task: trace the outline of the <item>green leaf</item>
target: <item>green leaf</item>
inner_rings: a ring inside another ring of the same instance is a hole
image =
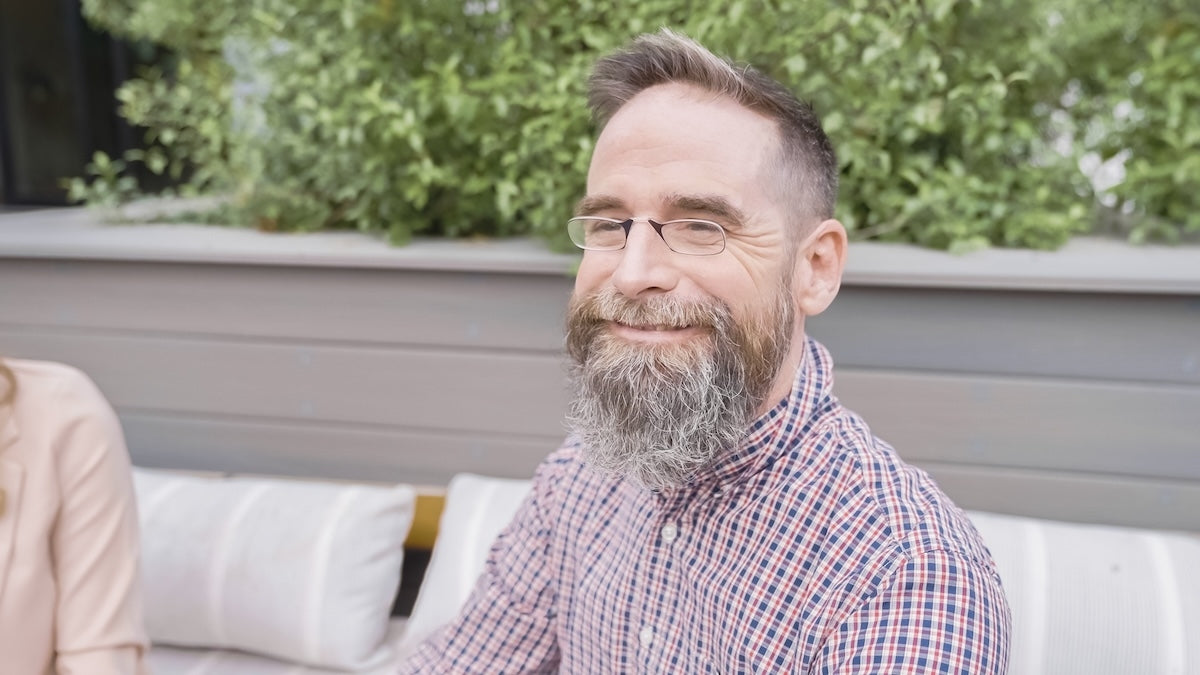
[[[84,12],[95,25],[134,40],[162,44],[171,55],[115,91],[123,117],[146,130],[147,143],[120,158],[97,154],[84,175],[67,182],[70,196],[108,204],[137,195],[130,167],[173,178],[180,193],[233,195],[240,206],[220,215],[281,230],[347,226],[404,243],[415,233],[452,236],[536,234],[561,243],[560,223],[582,191],[594,132],[585,105],[587,79],[595,60],[640,30],[669,25],[698,37],[721,54],[754,63],[815,106],[840,156],[839,217],[859,236],[965,251],[984,245],[1053,247],[1089,225],[1096,190],[1078,167],[1086,152],[1105,158],[1128,155],[1124,181],[1108,189],[1117,204],[1137,204],[1130,237],[1168,240],[1196,224],[1200,206],[1200,8],[1191,3],[1144,3],[1133,0],[1062,0],[1049,6],[1036,0],[852,0],[847,3],[653,0],[630,4],[582,0],[485,3],[407,3],[390,0],[140,0],[132,2],[83,1]]]

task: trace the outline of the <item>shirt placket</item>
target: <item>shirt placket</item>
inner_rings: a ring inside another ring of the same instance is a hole
[[[647,529],[646,551],[642,583],[645,590],[642,596],[639,611],[639,622],[635,627],[635,646],[640,672],[653,673],[676,671],[685,664],[681,661],[673,663],[672,656],[684,657],[682,646],[677,644],[679,631],[672,622],[678,621],[680,572],[677,549],[684,544],[685,535],[682,510],[683,494],[661,498],[660,504],[662,508],[656,511],[653,521]]]

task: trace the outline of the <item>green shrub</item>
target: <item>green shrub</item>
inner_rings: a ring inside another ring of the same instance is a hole
[[[1124,154],[1126,177],[1103,198],[1122,219],[1121,225],[1135,242],[1151,238],[1177,240],[1183,232],[1200,232],[1200,5],[1193,0],[1158,0],[1148,3],[1078,0],[1070,5],[1074,13],[1064,14],[1062,25],[1077,33],[1065,55],[1072,66],[1072,99],[1078,100],[1063,107],[1075,120],[1075,128],[1085,147],[1105,159]]]
[[[1152,7],[1134,0],[903,0],[799,1],[571,0],[84,0],[85,13],[97,25],[129,38],[163,44],[175,55],[171,62],[124,85],[117,94],[127,119],[148,129],[147,148],[121,160],[98,157],[90,181],[73,180],[73,195],[93,201],[126,199],[134,190],[120,173],[130,161],[179,178],[184,191],[227,195],[226,206],[215,217],[274,230],[349,228],[385,233],[398,244],[414,235],[493,236],[534,233],[563,246],[562,223],[581,194],[593,133],[584,105],[585,80],[594,59],[640,33],[671,25],[732,58],[756,64],[816,104],[840,153],[843,186],[838,215],[857,236],[959,250],[989,245],[1052,248],[1095,222],[1097,197],[1076,163],[1088,151],[1102,158],[1129,152],[1128,180],[1103,199],[1134,217],[1134,237],[1167,236],[1199,227],[1196,203],[1200,137],[1200,27],[1192,0]],[[1054,139],[1075,138],[1067,152],[1053,150]],[[1119,102],[1137,114],[1113,118]]]

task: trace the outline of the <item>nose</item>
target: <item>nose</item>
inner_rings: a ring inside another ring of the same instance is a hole
[[[672,252],[654,228],[643,218],[637,218],[628,232],[625,248],[613,253],[620,257],[610,279],[617,291],[630,298],[635,298],[672,291],[678,282],[679,274],[673,263],[678,254]]]

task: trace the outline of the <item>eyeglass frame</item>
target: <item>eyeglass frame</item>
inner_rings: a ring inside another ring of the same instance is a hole
[[[623,250],[627,247],[629,235],[634,224],[639,221],[644,221],[652,227],[669,250],[680,255],[699,256],[719,255],[727,248],[727,232],[725,227],[714,221],[696,218],[687,218],[668,220],[661,223],[645,216],[641,217],[631,217],[623,220],[601,216],[575,216],[567,220],[568,235],[575,246],[582,250],[588,250],[602,252],[610,252]],[[712,252],[692,253],[677,250],[668,243],[662,232],[662,228],[670,224],[696,222],[715,226],[721,235],[721,244],[720,249]],[[576,241],[574,237],[570,237],[570,225],[573,221],[602,221],[623,226],[625,236],[621,246],[615,248],[587,247]]]

